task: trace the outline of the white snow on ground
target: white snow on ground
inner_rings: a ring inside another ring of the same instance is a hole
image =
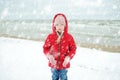
[[[50,69],[48,66],[47,60],[44,54],[43,55],[43,50],[42,45],[43,47],[43,42],[39,42],[27,40],[19,39],[8,38],[0,37],[0,80],[51,80],[51,74]],[[68,74],[69,80],[120,80],[120,53],[116,53],[100,51],[99,50],[77,47],[77,51],[75,56],[71,62],[71,67],[72,68],[68,69]]]

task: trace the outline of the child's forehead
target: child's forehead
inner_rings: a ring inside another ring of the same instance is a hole
[[[55,16],[58,17],[63,17],[65,16],[59,15]]]
[[[57,15],[55,19],[65,19],[64,16],[60,15],[58,15],[58,17]]]

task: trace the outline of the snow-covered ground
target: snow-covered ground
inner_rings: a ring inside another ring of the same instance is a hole
[[[48,62],[46,58],[43,53],[43,47],[42,49],[43,43],[44,42],[39,42],[27,40],[19,39],[8,38],[0,37],[0,80],[51,80],[51,73],[47,63]],[[120,53],[114,53],[101,51],[93,49],[84,48],[80,47],[77,47],[77,51],[75,56],[71,62],[71,67],[68,71],[68,74],[69,80],[120,80]]]

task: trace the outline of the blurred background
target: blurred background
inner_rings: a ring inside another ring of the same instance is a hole
[[[7,37],[18,38],[34,40],[39,41],[44,41],[48,34],[52,32],[52,27],[51,29],[52,24],[52,20],[55,14],[58,13],[64,13],[66,16],[69,22],[69,33],[71,33],[75,39],[77,45],[82,47],[86,47],[93,48],[101,50],[116,52],[120,52],[120,0],[0,0],[0,37]]]

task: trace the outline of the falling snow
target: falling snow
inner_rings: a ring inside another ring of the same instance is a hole
[[[36,1],[30,0],[0,0],[0,50],[0,56],[0,66],[0,76],[1,74],[0,80],[27,80],[27,79],[31,80],[42,77],[43,79],[43,80],[47,80],[47,77],[51,78],[49,73],[45,79],[44,79],[44,74],[40,72],[40,70],[44,70],[48,73],[49,71],[47,65],[41,64],[45,66],[42,66],[39,64],[39,60],[42,64],[41,59],[44,61],[46,60],[38,54],[42,53],[41,46],[44,43],[39,44],[40,41],[41,42],[45,40],[46,36],[50,33],[52,29],[51,25],[54,14],[61,12],[65,14],[67,17],[69,21],[69,31],[73,36],[75,39],[77,45],[80,46],[77,51],[77,55],[76,59],[78,59],[80,63],[77,64],[76,61],[73,61],[74,66],[72,66],[72,68],[69,75],[70,75],[71,80],[80,80],[89,80],[87,79],[96,80],[120,80],[120,76],[119,78],[120,72],[119,63],[117,63],[119,58],[119,54],[115,54],[109,51],[117,52],[120,53],[120,4],[119,0],[55,0],[51,1],[45,0],[34,0]],[[18,39],[4,38],[2,37],[7,37],[18,38],[35,40],[39,41],[39,42],[35,42],[19,40]],[[100,51],[96,50],[96,46],[99,47],[99,50],[104,50],[109,52]],[[81,47],[86,47],[90,48],[92,46],[92,49],[85,49]],[[36,75],[32,74],[36,71]],[[74,73],[76,76],[71,75]],[[38,68],[43,68],[44,67],[44,69],[40,69]],[[94,43],[95,46],[93,46]],[[32,54],[34,53],[35,55]],[[31,66],[33,67],[28,67]]]

